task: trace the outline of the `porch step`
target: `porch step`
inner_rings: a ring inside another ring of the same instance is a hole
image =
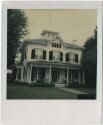
[[[55,87],[65,87],[67,85],[65,84],[55,84]]]

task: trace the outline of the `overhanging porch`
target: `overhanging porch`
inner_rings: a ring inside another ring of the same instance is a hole
[[[53,65],[53,62],[51,66],[50,62],[48,65],[48,63],[46,64],[42,63],[44,64],[40,63],[30,63],[27,65],[30,65],[30,78],[29,82],[32,83],[32,82],[36,82],[36,80],[40,80],[41,81],[43,80],[48,83],[63,84],[70,84],[75,83],[76,85],[76,83],[80,84],[84,84],[84,77],[83,72],[80,67],[80,64],[79,66],[77,65],[78,66],[72,65],[67,65],[67,64],[65,65],[61,64],[57,65],[54,63]],[[35,73],[32,72],[36,71],[35,72]]]

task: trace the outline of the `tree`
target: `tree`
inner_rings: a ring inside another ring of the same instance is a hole
[[[82,54],[82,59],[81,60],[83,68],[85,71],[85,78],[86,84],[90,87],[96,87],[96,79],[97,65],[97,27],[94,31],[94,35],[88,39],[87,40],[85,43],[84,48]]]
[[[12,68],[13,64],[14,66],[15,61],[15,57],[18,49],[20,45],[20,41],[27,33],[27,17],[25,15],[24,11],[23,11],[19,9],[8,9],[7,14],[7,68]]]

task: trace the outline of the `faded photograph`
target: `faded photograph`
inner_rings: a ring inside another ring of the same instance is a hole
[[[97,61],[97,13],[97,9],[20,9],[8,9],[7,12],[7,99],[75,99],[79,100],[88,99],[96,99],[96,91]]]

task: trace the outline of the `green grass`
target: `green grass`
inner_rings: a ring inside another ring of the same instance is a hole
[[[71,93],[64,90],[58,89],[60,88],[50,87],[30,87],[26,86],[18,85],[11,83],[10,85],[10,82],[7,86],[7,99],[77,99],[77,96],[79,95]]]

